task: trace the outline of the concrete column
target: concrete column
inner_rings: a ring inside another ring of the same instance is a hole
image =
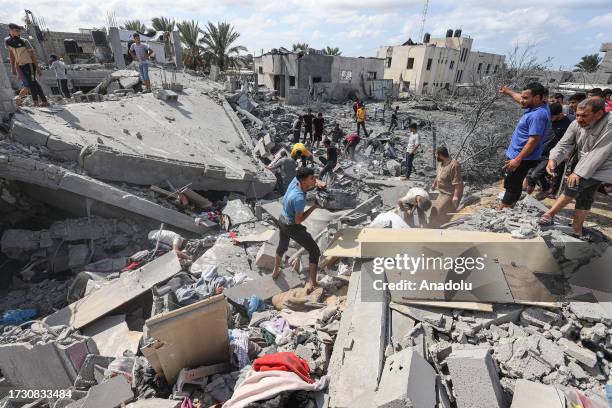
[[[14,96],[15,96],[10,80],[8,76],[8,65],[0,61],[0,119],[4,119],[8,114],[15,112],[16,108],[14,101]]]
[[[114,60],[116,65],[118,69],[122,69],[126,67],[125,61],[123,56],[123,52],[120,39],[119,33],[119,29],[116,27],[109,27],[109,44],[113,53]]]
[[[182,52],[182,45],[181,43],[179,31],[173,31],[172,34],[172,41],[174,48],[175,64],[177,69],[183,69],[184,67],[182,59],[183,59]]]

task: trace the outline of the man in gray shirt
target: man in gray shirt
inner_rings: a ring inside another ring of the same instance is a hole
[[[539,225],[552,225],[554,216],[575,198],[576,203],[572,226],[575,236],[588,240],[589,236],[583,236],[582,230],[584,222],[592,206],[596,192],[602,183],[612,183],[612,114],[605,112],[605,104],[602,98],[593,97],[580,102],[577,107],[576,119],[568,128],[563,137],[551,151],[549,155],[549,160],[546,171],[553,176],[556,166],[569,156],[573,156],[578,160],[576,166],[566,180],[563,193],[557,200],[553,207],[540,218]]]
[[[297,164],[295,160],[286,154],[286,151],[287,150],[283,150],[285,153],[281,158],[272,162],[267,168],[275,173],[277,180],[278,189],[281,194],[284,194],[290,182],[296,177],[297,173]]]
[[[133,59],[138,62],[139,71],[142,82],[143,81],[148,92],[151,92],[151,86],[149,74],[148,69],[148,59],[155,54],[149,48],[146,44],[141,43],[140,37],[138,33],[133,33],[134,42],[130,48],[130,54]]]

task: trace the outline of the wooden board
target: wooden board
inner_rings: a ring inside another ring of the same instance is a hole
[[[491,303],[469,302],[438,301],[427,301],[412,300],[408,301],[397,302],[403,304],[435,307],[455,309],[474,310],[472,311],[493,312],[493,306]]]
[[[227,320],[227,302],[224,295],[217,295],[170,312],[154,316],[146,321],[149,336],[156,339],[160,342],[160,346],[154,350],[166,380],[171,384],[175,382],[181,369],[188,367],[194,367],[229,362],[230,355]]]
[[[47,325],[66,325],[79,329],[92,322],[93,322],[148,291],[155,285],[170,278],[182,269],[175,253],[171,251],[136,270],[124,273],[117,279],[84,298],[77,301],[50,315],[43,320]]]

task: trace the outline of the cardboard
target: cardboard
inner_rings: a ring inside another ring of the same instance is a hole
[[[151,359],[145,354],[152,366],[161,366],[162,373],[170,385],[175,382],[181,369],[188,367],[194,367],[229,362],[230,358],[227,318],[227,302],[224,295],[217,295],[170,312],[154,316],[146,321],[149,336],[159,341],[159,347],[154,349],[155,356]],[[152,348],[146,351],[151,357]]]
[[[125,315],[115,315],[113,316],[106,316],[83,328],[82,333],[86,336],[91,337],[96,344],[99,351],[99,355],[107,357],[119,357],[123,356],[124,351],[128,350],[135,354],[137,353],[140,339],[142,336],[142,332],[138,332],[130,331],[125,321]]]

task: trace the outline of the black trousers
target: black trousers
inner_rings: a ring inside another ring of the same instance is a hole
[[[19,65],[19,68],[23,76],[23,86],[30,89],[32,96],[33,101],[36,103],[40,102],[47,103],[47,100],[44,94],[42,89],[36,79],[36,67],[32,64]]]
[[[405,174],[406,178],[409,178],[412,172],[413,168],[413,162],[415,155],[414,153],[406,153],[405,160],[406,173]]]
[[[311,140],[313,139],[313,134],[312,127],[305,126],[304,129],[304,142],[302,143],[306,144],[307,139],[306,135],[308,134],[309,135]]]
[[[360,129],[363,128],[364,133],[366,137],[368,137],[368,133],[366,128],[365,126],[365,122],[359,122],[358,120],[357,125],[357,135],[360,135]]]
[[[390,126],[388,131],[391,132],[397,128],[398,124],[398,123],[397,119],[391,119],[391,121]]]
[[[542,190],[547,191],[550,189],[551,185],[548,179],[548,175],[546,171],[546,167],[549,159],[542,159],[526,176],[529,187],[534,187],[538,184],[540,184]]]
[[[502,203],[506,205],[513,205],[521,198],[523,182],[525,179],[529,170],[537,166],[540,160],[523,160],[516,170],[513,172],[507,172],[504,179],[504,183],[505,193],[502,199]]]
[[[327,173],[331,171],[336,167],[337,163],[336,161],[327,161],[327,159],[323,157],[322,156],[319,160],[323,162],[325,164],[319,175],[319,178],[323,178],[323,176]]]
[[[68,98],[72,97],[71,96],[68,86],[68,80],[66,79],[58,79],[57,81],[60,92],[64,97]]]
[[[289,247],[289,240],[292,239],[306,250],[309,254],[309,263],[314,264],[318,264],[320,256],[320,251],[316,242],[303,225],[297,224],[285,224],[279,221],[278,225],[280,234],[279,243],[276,251],[276,255],[282,257]]]

